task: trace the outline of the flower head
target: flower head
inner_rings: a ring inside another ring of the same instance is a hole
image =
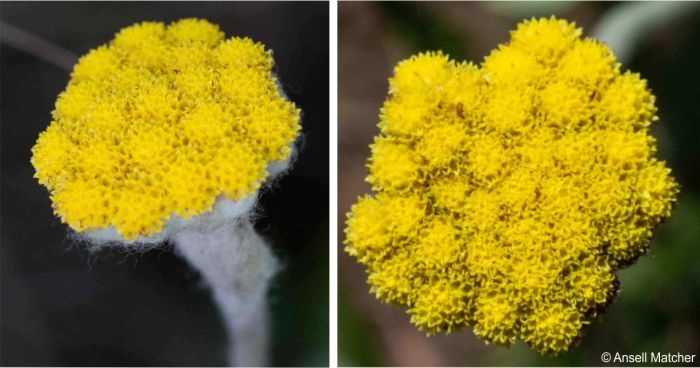
[[[287,160],[299,128],[299,110],[283,96],[271,71],[273,63],[271,51],[247,38],[225,38],[217,26],[204,20],[184,19],[167,26],[161,23],[145,22],[122,29],[109,44],[98,47],[82,57],[74,69],[67,89],[58,96],[51,124],[39,137],[33,151],[32,163],[36,169],[35,177],[49,189],[55,213],[74,230],[83,231],[112,227],[128,241],[159,232],[173,215],[185,219],[202,214],[211,209],[217,196],[222,194],[235,201],[254,193],[268,176],[268,164]]]
[[[390,82],[389,96],[381,111],[380,134],[372,145],[368,179],[376,195],[362,197],[352,208],[347,221],[346,251],[367,267],[372,292],[384,302],[406,306],[412,322],[429,334],[472,326],[475,334],[488,342],[507,346],[519,338],[540,353],[562,353],[577,341],[581,331],[616,294],[616,270],[645,252],[654,227],[669,215],[679,187],[662,161],[655,159],[655,139],[649,135],[649,125],[657,119],[654,97],[638,74],[622,72],[612,52],[603,44],[582,36],[574,24],[553,18],[524,21],[512,32],[510,42],[495,49],[480,66],[451,60],[441,52],[421,53],[397,64]]]

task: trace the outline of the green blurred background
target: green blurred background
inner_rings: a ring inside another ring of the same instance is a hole
[[[630,354],[649,352],[696,354],[695,366],[700,356],[700,169],[700,3],[529,2],[463,3],[339,3],[339,193],[338,218],[339,256],[338,347],[339,365],[399,366],[482,365],[602,365],[600,357],[603,352]],[[479,62],[499,43],[507,42],[510,31],[524,18],[550,15],[565,18],[584,28],[584,33],[601,39],[614,49],[624,68],[642,73],[656,96],[660,119],[651,132],[658,140],[658,156],[667,161],[682,188],[671,220],[657,228],[650,251],[634,265],[619,272],[621,292],[610,308],[587,329],[581,343],[560,357],[541,357],[520,341],[509,349],[486,345],[469,330],[427,338],[412,325],[403,309],[383,304],[369,294],[364,269],[342,251],[345,214],[359,195],[371,191],[364,179],[367,173],[364,164],[369,154],[368,145],[377,131],[378,112],[387,92],[387,79],[397,62],[419,51],[440,48],[454,58]]]

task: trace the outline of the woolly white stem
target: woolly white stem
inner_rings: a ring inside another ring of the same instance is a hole
[[[240,219],[218,227],[212,231],[202,232],[196,229],[188,229],[175,235],[173,240],[176,248],[192,266],[198,270],[211,288],[213,296],[219,307],[229,333],[229,363],[235,366],[267,366],[269,353],[268,310],[266,299],[269,282],[278,269],[278,264],[267,244],[258,236],[250,223],[245,219]]]

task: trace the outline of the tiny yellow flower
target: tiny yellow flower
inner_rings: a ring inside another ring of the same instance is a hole
[[[525,20],[512,32],[510,42],[495,49],[480,66],[451,60],[441,52],[425,52],[398,63],[390,80],[389,95],[380,113],[380,133],[372,147],[368,179],[376,195],[361,197],[348,215],[345,250],[367,267],[369,290],[384,302],[406,307],[412,322],[428,334],[458,330],[470,326],[476,335],[490,343],[507,346],[520,339],[542,354],[557,354],[569,350],[600,311],[617,293],[616,271],[646,252],[653,228],[669,216],[679,188],[664,163],[655,158],[656,145],[648,126],[657,119],[653,95],[638,74],[622,72],[610,48],[583,35],[573,23],[553,18]]]
[[[254,193],[268,175],[267,164],[287,160],[299,129],[299,110],[283,96],[271,71],[273,64],[272,53],[248,38],[225,38],[217,26],[204,20],[184,19],[167,26],[161,23],[145,22],[122,29],[110,43],[96,48],[81,58],[72,73],[67,89],[58,96],[51,124],[39,137],[33,149],[32,161],[38,181],[49,189],[54,210],[61,220],[78,232],[113,227],[128,241],[159,232],[172,216],[187,218],[202,214],[211,209],[217,196],[223,194],[235,201]]]

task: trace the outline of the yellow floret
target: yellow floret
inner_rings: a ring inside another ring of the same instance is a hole
[[[562,303],[554,301],[539,306],[522,321],[521,335],[523,340],[529,344],[537,351],[544,353],[556,354],[568,350],[580,333],[580,329],[586,324],[580,311],[573,307]]]
[[[476,324],[474,327],[474,334],[496,344],[507,346],[515,342],[515,337],[517,332],[514,327],[518,319],[517,308],[517,304],[507,299],[508,295],[501,291],[492,290],[488,291],[482,291],[476,299],[476,310],[475,314]]]
[[[375,188],[381,188],[401,190],[408,190],[417,181],[420,175],[418,159],[410,148],[403,144],[386,139],[379,138],[372,147],[373,159],[369,165],[372,175],[368,178],[368,182],[372,183]]]
[[[408,94],[420,94],[427,93],[429,95],[438,91],[439,87],[453,75],[454,62],[451,61],[448,56],[440,52],[420,54],[409,59],[401,62],[397,65],[394,71],[394,77],[390,82],[390,93],[395,95]]]
[[[576,27],[574,23],[570,23],[565,20],[560,20],[553,17],[547,18],[526,20],[519,24],[516,30],[511,32],[511,38],[509,47],[525,52],[535,60],[547,67],[555,66],[559,58],[566,52],[574,48],[576,44],[581,42],[580,37],[582,33],[581,29]]]
[[[82,57],[74,69],[67,87],[57,100],[51,124],[39,137],[33,151],[32,163],[36,170],[35,177],[50,190],[55,213],[66,223],[77,231],[94,230],[112,226],[128,241],[159,232],[173,214],[188,219],[211,209],[217,196],[223,194],[235,201],[254,193],[268,176],[266,169],[268,162],[287,159],[299,128],[299,110],[284,98],[271,71],[273,64],[272,55],[263,45],[246,38],[225,39],[218,26],[199,19],[184,19],[167,26],[161,23],[144,22],[121,30],[110,43],[97,48]]]
[[[417,325],[429,335],[443,331],[450,332],[460,328],[466,321],[465,312],[468,308],[466,301],[469,293],[457,280],[453,280],[448,276],[434,282],[420,286],[415,286],[421,291],[419,295],[408,312],[411,316],[411,321]]]
[[[657,119],[654,97],[639,75],[622,71],[610,49],[595,40],[581,38],[582,32],[574,24],[554,18],[525,21],[512,33],[510,43],[498,46],[478,68],[472,64],[454,62],[441,52],[422,53],[398,64],[389,83],[391,88],[380,114],[380,134],[373,143],[367,180],[373,185],[374,197],[362,197],[348,215],[345,250],[366,266],[371,290],[381,301],[406,307],[412,322],[428,334],[471,327],[476,335],[490,343],[507,346],[520,339],[542,354],[558,354],[569,350],[580,338],[582,331],[617,294],[616,271],[646,251],[653,228],[669,216],[679,188],[665,164],[655,158],[656,143],[648,128]]]
[[[353,208],[353,212],[348,221],[347,237],[352,240],[346,249],[350,254],[357,256],[362,263],[369,263],[373,262],[382,255],[391,251],[393,247],[403,243],[411,243],[417,235],[422,221],[425,215],[425,205],[423,199],[415,195],[405,196],[394,196],[380,195],[375,198],[363,197]]]
[[[413,245],[412,254],[412,258],[416,267],[439,270],[444,269],[453,263],[463,259],[466,253],[466,249],[462,249],[462,244],[458,241],[459,233],[452,223],[450,218],[440,218],[433,216],[432,220],[423,228],[416,241]]]

